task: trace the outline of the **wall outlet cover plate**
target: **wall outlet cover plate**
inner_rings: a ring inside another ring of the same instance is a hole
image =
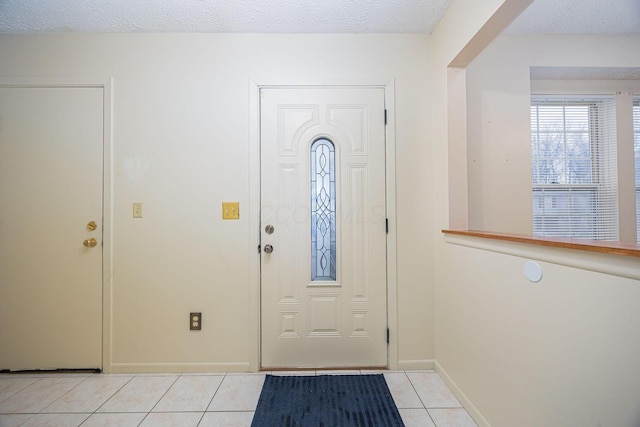
[[[190,315],[190,330],[201,330],[202,328],[202,313],[200,312],[191,312]]]

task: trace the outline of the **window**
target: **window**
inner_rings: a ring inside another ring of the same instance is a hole
[[[640,245],[640,96],[633,98],[633,116],[634,138],[635,171],[636,197],[636,219],[637,241]]]
[[[592,98],[533,96],[531,106],[532,156],[533,210],[533,235],[566,237],[599,240],[618,240],[617,181],[615,124],[615,97]]]
[[[336,281],[336,191],[335,168],[335,148],[332,142],[326,139],[318,139],[311,146],[311,249],[311,281]]]

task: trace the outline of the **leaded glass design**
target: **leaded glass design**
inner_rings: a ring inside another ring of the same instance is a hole
[[[335,148],[333,142],[323,138],[315,141],[311,146],[311,174],[310,178],[311,182],[311,281],[336,281],[336,191],[335,168]]]

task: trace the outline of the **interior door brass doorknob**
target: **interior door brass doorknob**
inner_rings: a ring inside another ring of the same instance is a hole
[[[83,245],[86,247],[94,247],[97,245],[97,241],[95,238],[91,238],[83,241]]]

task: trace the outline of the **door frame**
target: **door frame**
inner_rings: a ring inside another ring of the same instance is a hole
[[[103,169],[102,194],[103,227],[102,250],[102,351],[101,370],[106,373],[111,373],[111,304],[112,282],[112,252],[113,214],[112,210],[113,184],[112,178],[113,152],[113,130],[112,113],[113,85],[113,77],[95,77],[91,78],[81,77],[5,78],[0,76],[0,87],[5,88],[100,88],[103,92],[103,142],[102,161]]]
[[[251,371],[259,371],[261,367],[261,294],[260,255],[258,248],[260,241],[260,180],[261,176],[260,141],[260,90],[268,88],[273,89],[334,88],[375,88],[384,90],[387,123],[385,127],[386,210],[389,223],[386,258],[387,266],[387,326],[389,330],[389,341],[387,351],[387,369],[397,370],[398,365],[397,284],[397,263],[396,259],[397,245],[396,218],[395,104],[395,79],[390,79],[369,79],[363,81],[315,82],[306,84],[249,80],[249,179],[250,183],[249,196],[249,218],[250,236],[249,240],[250,266],[250,337],[251,349],[249,359]]]

